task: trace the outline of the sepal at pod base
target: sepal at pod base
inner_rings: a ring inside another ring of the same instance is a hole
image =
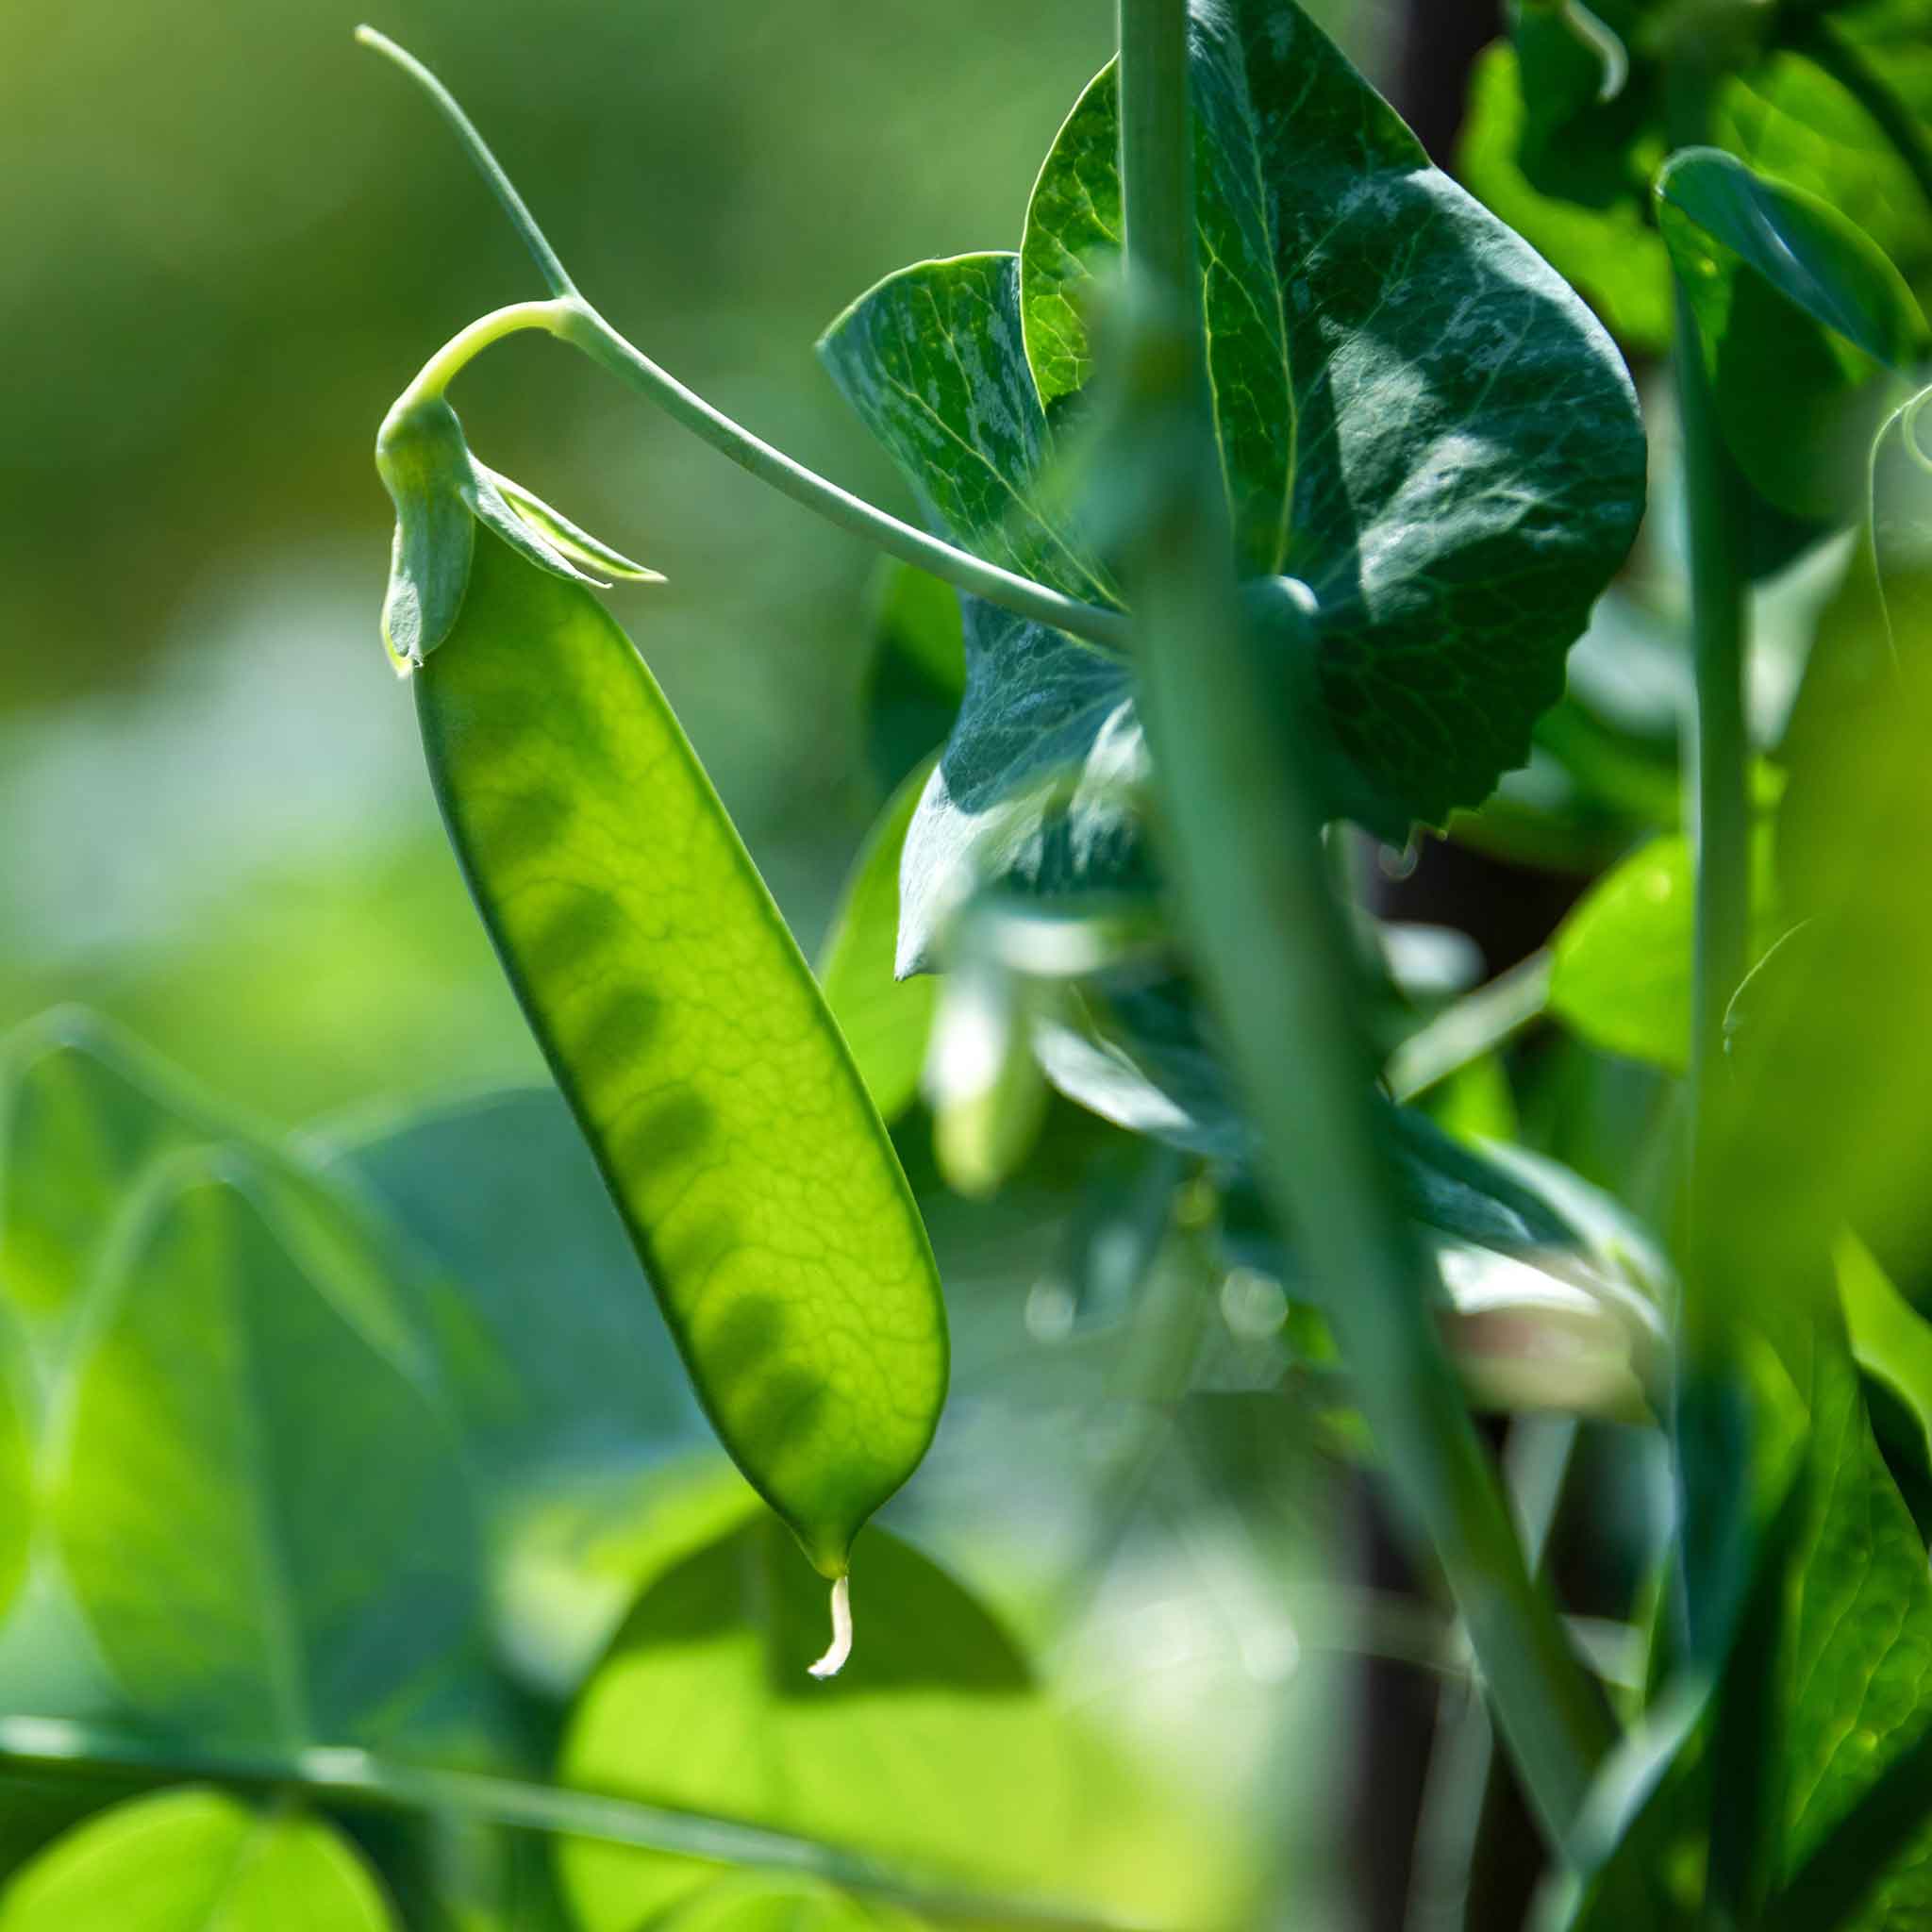
[[[445,639],[457,621],[467,590],[475,547],[475,523],[479,521],[534,566],[558,576],[605,590],[612,579],[661,583],[662,577],[594,538],[515,482],[477,461],[469,449],[458,419],[447,401],[439,396],[405,398],[390,412],[377,438],[376,467],[397,512],[390,578],[381,618],[384,644],[399,675],[406,675]]]

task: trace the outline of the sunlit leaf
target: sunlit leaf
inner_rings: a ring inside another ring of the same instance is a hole
[[[1904,371],[1927,341],[1924,319],[1903,277],[1877,247],[1825,202],[1755,173],[1719,149],[1696,148],[1674,154],[1657,179],[1658,224],[1694,315],[1719,419],[1726,441],[1753,486],[1784,510],[1806,517],[1846,517],[1863,504],[1869,449],[1875,424],[1896,386],[1886,373]]]
[[[1342,808],[1391,824],[1478,802],[1526,752],[1530,723],[1561,691],[1561,654],[1629,544],[1642,499],[1641,443],[1626,377],[1600,330],[1540,260],[1428,165],[1410,134],[1295,8],[1247,0],[1196,13],[1191,73],[1202,124],[1201,225],[1221,446],[1246,575],[1302,578],[1315,594],[1323,716],[1353,776]],[[1110,601],[1114,586],[1042,481],[1059,423],[1093,371],[1085,297],[1121,247],[1112,70],[1092,84],[1061,132],[1036,188],[1021,255],[924,264],[887,280],[836,324],[821,347],[841,387],[906,468],[931,520],[956,539],[1090,601]],[[1147,868],[1133,794],[1146,769],[1126,665],[968,599],[968,683],[963,711],[909,837],[901,967],[931,965],[935,927],[975,868],[1048,890],[1141,883]],[[1283,661],[1283,703],[1297,678]]]
[[[561,1757],[561,1777],[574,1785],[742,1819],[932,1874],[949,1874],[958,1888],[1098,1904],[1186,1924],[1234,1874],[1189,1863],[1204,1850],[1182,1802],[1156,1822],[1119,1751],[1099,1752],[1041,1688],[1008,1636],[969,1592],[911,1549],[876,1528],[859,1542],[853,1570],[857,1647],[840,1677],[816,1685],[804,1667],[824,1643],[824,1598],[767,1522],[757,1522],[693,1556],[646,1590],[575,1710]],[[574,1840],[558,1852],[565,1888],[585,1932],[625,1932],[669,1910],[710,1909],[719,1881],[715,1867]]]
[[[0,1927],[6,1932],[394,1932],[397,1924],[373,1874],[351,1843],[333,1825],[296,1812],[255,1810],[219,1790],[185,1788],[127,1801],[75,1826],[15,1876],[0,1898]]]
[[[231,1146],[178,1156],[157,1171],[124,1210],[95,1288],[60,1429],[50,1508],[82,1608],[132,1710],[210,1738],[291,1744],[366,1736],[451,1658],[469,1634],[477,1607],[480,1559],[468,1484],[427,1364],[370,1242],[331,1200],[301,1190],[246,1149]]]

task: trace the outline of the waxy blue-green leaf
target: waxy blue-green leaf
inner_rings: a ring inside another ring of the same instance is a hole
[[[948,1374],[944,1311],[925,1231],[889,1139],[807,965],[657,684],[624,633],[591,595],[484,539],[458,625],[413,680],[428,765],[451,839],[506,971],[608,1185],[703,1403],[727,1450],[827,1576],[842,1576],[856,1531],[916,1467],[935,1429]]]
[[[900,974],[934,970],[940,929],[987,874],[1046,892],[1145,882],[1147,858],[1132,794],[1147,769],[1125,664],[976,598],[963,597],[966,682],[960,715],[909,827],[901,876]],[[918,265],[882,282],[835,323],[819,346],[832,375],[912,480],[928,523],[993,560],[1085,599],[1112,603],[1116,592],[1087,551],[1064,503],[1041,490],[1051,441],[1021,339],[1017,258],[983,255]]]
[[[224,1740],[296,1745],[370,1736],[469,1636],[478,1606],[480,1554],[470,1489],[425,1350],[391,1288],[383,1253],[341,1204],[239,1144],[181,1152],[159,1165],[123,1209],[93,1286],[55,1433],[48,1507],[78,1601],[129,1708],[149,1721]]]
[[[820,985],[882,1119],[891,1124],[911,1102],[917,1093],[939,994],[929,977],[898,978],[895,970],[900,917],[900,874],[907,833],[930,774],[932,760],[923,761],[903,780],[868,832],[844,883],[818,964]]]
[[[1301,578],[1317,599],[1315,671],[1324,722],[1367,803],[1329,801],[1389,826],[1479,801],[1526,752],[1530,722],[1560,692],[1562,654],[1629,544],[1642,504],[1642,442],[1627,375],[1589,313],[1536,257],[1427,163],[1413,137],[1296,8],[1262,0],[1201,0],[1191,32],[1203,257],[1221,451],[1245,575]],[[1056,142],[1032,199],[1022,255],[925,264],[887,280],[833,326],[821,349],[845,394],[903,464],[929,517],[956,540],[1090,600],[1111,600],[1112,584],[1043,482],[1059,425],[1094,368],[1084,306],[1121,244],[1112,70],[1091,86]],[[935,929],[975,874],[1051,889],[1144,885],[1146,863],[1134,791],[1147,769],[1126,665],[967,600],[968,688],[960,718],[908,839],[901,968],[931,965]],[[1301,666],[1283,658],[1282,702],[1291,702]]]
[[[1724,439],[1751,484],[1773,504],[1796,516],[1842,519],[1863,506],[1873,430],[1895,386],[1886,373],[1905,371],[1927,343],[1924,319],[1902,275],[1870,240],[1822,200],[1762,176],[1716,148],[1693,148],[1674,154],[1656,183],[1658,225],[1692,311]]]
[[[259,1811],[220,1790],[186,1787],[117,1804],[69,1830],[12,1878],[0,1897],[0,1932],[394,1932],[397,1924],[374,1874],[351,1842],[327,1822],[286,1810]]]

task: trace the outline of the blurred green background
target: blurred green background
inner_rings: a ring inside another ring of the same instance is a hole
[[[421,361],[476,312],[541,291],[518,243],[448,135],[397,75],[350,42],[357,15],[313,0],[82,0],[65,8],[13,8],[0,76],[0,319],[8,367],[0,416],[0,1025],[64,998],[102,1007],[234,1099],[284,1121],[368,1097],[491,1082],[536,1064],[444,849],[416,750],[412,717],[375,639],[391,519],[370,458],[376,423]],[[1015,242],[1033,171],[1075,93],[1110,50],[1113,0],[980,0],[965,10],[904,0],[741,0],[736,6],[396,0],[374,21],[441,71],[491,139],[589,295],[663,363],[766,437],[902,511],[905,492],[815,366],[810,344],[830,317],[877,277],[917,258]],[[619,602],[808,947],[877,799],[863,768],[857,708],[868,552],[749,480],[557,345],[525,338],[493,351],[454,392],[478,451],[672,580]],[[1381,40],[1374,9],[1334,9],[1372,70]]]

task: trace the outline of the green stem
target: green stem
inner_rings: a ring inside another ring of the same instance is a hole
[[[365,24],[356,28],[355,41],[389,59],[405,73],[431,98],[496,196],[531,254],[553,297],[572,297],[576,292],[572,279],[509,179],[467,115],[433,73],[402,47]]]
[[[1130,625],[1124,612],[1091,606],[958,549],[903,522],[822,476],[749,432],[657,365],[587,304],[579,304],[562,332],[564,338],[716,450],[762,481],[851,534],[870,541],[891,556],[1015,613],[1110,651],[1125,650]]]
[[[576,311],[575,298],[560,298],[543,302],[525,302],[500,308],[469,324],[432,356],[391,408],[391,418],[401,419],[424,404],[443,399],[449,384],[483,350],[515,333],[539,329],[562,338],[568,318]]]
[[[247,1752],[149,1741],[109,1730],[57,1720],[0,1717],[0,1764],[95,1782],[119,1781],[142,1789],[197,1781],[306,1794],[317,1802],[341,1807],[454,1817],[472,1823],[613,1844],[828,1883],[847,1890],[897,1903],[925,1917],[974,1924],[997,1924],[1029,1932],[1136,1932],[1134,1923],[1049,1902],[974,1894],[943,1880],[931,1882],[866,1855],[725,1819],[502,1777],[387,1761],[358,1749],[311,1748],[282,1752]]]
[[[839,527],[960,589],[1088,643],[1117,652],[1126,649],[1130,625],[1124,613],[1086,604],[929,536],[837,485],[755,436],[660,368],[629,341],[583,299],[503,169],[454,98],[427,68],[388,39],[365,25],[356,39],[393,61],[422,88],[458,137],[534,255],[555,299],[547,304],[515,305],[467,327],[427,364],[410,392],[430,382],[435,394],[479,349],[518,328],[540,326],[568,341],[747,472]]]
[[[1746,613],[1738,478],[1725,449],[1688,299],[1679,289],[1676,371],[1680,408],[1691,588],[1695,693],[1695,774],[1697,819],[1696,935],[1691,1061],[1700,1135],[1708,1124],[1711,1081],[1721,1074],[1724,1015],[1748,965],[1750,863],[1749,751],[1743,700]]]
[[[1683,441],[1694,649],[1697,863],[1690,1109],[1690,1180],[1673,1424],[1680,1502],[1684,1602],[1691,1657],[1714,1668],[1728,1644],[1739,1577],[1748,1566],[1749,1527],[1742,1501],[1752,1424],[1739,1371],[1721,1264],[1713,1251],[1705,1184],[1721,1122],[1724,1017],[1748,965],[1750,894],[1748,744],[1743,707],[1746,623],[1740,480],[1725,450],[1688,297],[1677,290],[1676,370]]]
[[[1932,209],[1932,139],[1912,110],[1867,62],[1860,52],[1828,18],[1819,16],[1808,20],[1793,44],[1847,91],[1868,113],[1911,175],[1928,207]]]
[[[1391,1098],[1406,1105],[1505,1044],[1536,1022],[1547,1008],[1553,968],[1552,957],[1546,948],[1532,955],[1438,1014],[1400,1044],[1390,1057],[1385,1077]]]
[[[1399,1501],[1433,1544],[1452,1587],[1503,1728],[1552,1841],[1565,1842],[1611,1737],[1607,1714],[1525,1561],[1497,1480],[1431,1316],[1427,1266],[1401,1208],[1390,1158],[1377,1130],[1352,945],[1333,896],[1281,685],[1257,652],[1235,589],[1225,499],[1197,368],[1202,334],[1190,209],[1185,0],[1121,0],[1124,190],[1134,287],[1142,313],[1125,365],[1121,460],[1144,480],[1153,506],[1127,561],[1137,607],[1137,663],[1181,908],[1241,1067],[1260,1134],[1260,1176],[1275,1206],[1300,1231],[1314,1278],[1333,1285],[1327,1309]]]

